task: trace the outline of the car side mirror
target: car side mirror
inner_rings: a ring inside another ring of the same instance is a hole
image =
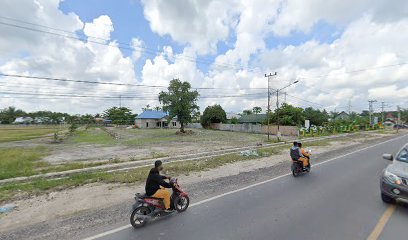
[[[391,154],[383,154],[383,157],[384,159],[392,161],[393,159],[393,155]]]

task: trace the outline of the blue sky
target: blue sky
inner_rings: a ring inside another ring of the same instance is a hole
[[[60,5],[60,9],[65,13],[73,12],[78,15],[83,22],[91,22],[96,18],[102,15],[108,15],[113,22],[114,30],[111,35],[111,38],[118,41],[118,42],[130,44],[132,38],[137,38],[143,41],[146,48],[161,50],[163,46],[172,46],[174,52],[178,52],[182,51],[182,46],[174,41],[168,36],[161,36],[151,31],[148,23],[144,17],[143,13],[143,9],[138,0],[87,0],[86,3],[82,0],[65,0]],[[146,57],[153,58],[154,56],[144,53],[136,65],[136,75],[140,77],[140,72],[144,64]],[[131,52],[126,50],[120,49],[125,56],[131,55]]]

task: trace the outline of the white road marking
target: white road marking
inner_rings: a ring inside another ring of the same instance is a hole
[[[271,182],[287,176],[291,175],[291,173],[286,173],[288,174],[281,175],[277,177],[260,182],[251,185],[238,189],[221,194],[192,204],[189,206],[192,207],[197,206],[206,203],[223,197],[229,195],[246,190],[251,188]],[[313,165],[314,167],[317,166],[334,161],[335,160],[366,150],[383,144],[400,139],[404,137],[408,136],[408,134],[405,134],[401,136],[396,138],[395,138],[382,142],[363,148],[359,149],[343,155],[338,156],[322,162]],[[84,240],[93,240],[121,231],[128,228],[132,228],[133,227],[129,224],[130,225],[125,225],[105,232],[83,239]]]

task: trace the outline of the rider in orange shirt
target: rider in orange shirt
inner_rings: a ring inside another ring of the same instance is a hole
[[[298,142],[298,147],[300,150],[301,155],[302,155],[299,159],[299,161],[302,161],[303,165],[304,169],[305,168],[309,165],[309,161],[310,155],[303,147],[302,149],[302,143],[300,142]]]

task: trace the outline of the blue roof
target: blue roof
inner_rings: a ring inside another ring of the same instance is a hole
[[[148,110],[146,111],[145,111],[136,117],[136,119],[160,119],[164,118],[168,116],[168,114],[162,111]]]

